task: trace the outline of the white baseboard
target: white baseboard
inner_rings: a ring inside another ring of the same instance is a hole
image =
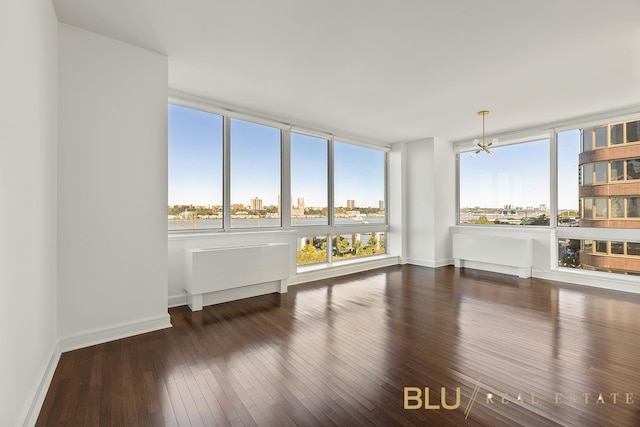
[[[42,371],[41,379],[30,395],[31,399],[26,402],[22,412],[18,420],[19,425],[25,426],[34,426],[37,420],[56,369],[61,355],[59,341],[56,342],[51,352],[46,365]]]
[[[532,273],[533,277],[578,285],[632,293],[640,294],[640,289],[637,284],[637,276],[626,276],[622,274],[593,272],[591,271],[575,270],[563,271],[562,270],[554,271],[536,270],[534,269]]]
[[[170,308],[180,306],[187,305],[187,295],[185,291],[184,293],[176,295],[169,296],[168,303],[168,307]]]
[[[84,331],[80,333],[59,338],[59,343],[60,351],[63,352],[103,343],[140,334],[154,331],[171,327],[170,318],[168,313],[160,316],[129,322],[117,324],[107,328]]]
[[[431,261],[433,260],[425,260],[413,258],[405,258],[403,264],[409,264],[426,267],[435,268],[441,267],[453,264],[453,259],[451,258],[439,260]]]

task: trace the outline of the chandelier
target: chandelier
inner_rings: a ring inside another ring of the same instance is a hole
[[[485,144],[485,116],[489,114],[489,110],[483,110],[476,113],[482,117],[482,141],[476,139],[472,142],[478,147],[474,152],[471,153],[471,157],[475,157],[479,152],[484,152],[490,156],[494,156],[494,153],[488,148],[493,145],[498,143],[498,139],[494,138],[491,142]]]

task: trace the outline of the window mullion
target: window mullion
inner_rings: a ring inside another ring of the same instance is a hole
[[[291,208],[292,204],[291,183],[291,132],[288,130],[281,130],[281,198],[280,202],[281,222],[281,226],[285,229],[291,229]]]
[[[550,208],[550,225],[555,229],[558,225],[558,209],[559,205],[558,200],[558,133],[552,130],[549,137],[550,145],[550,165],[549,169],[550,173]]]
[[[231,170],[230,165],[231,160],[230,145],[230,118],[225,115],[223,125],[223,229],[226,231],[230,230],[231,220],[230,185]]]
[[[334,210],[335,206],[334,189],[334,145],[335,141],[333,137],[331,137],[328,142],[328,204],[327,211],[329,223],[329,234],[327,237],[326,251],[327,255],[327,262],[331,265],[333,261],[332,259],[333,247],[333,238],[335,222]]]

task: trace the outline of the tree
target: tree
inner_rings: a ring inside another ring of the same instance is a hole
[[[477,219],[471,220],[470,223],[475,224],[488,224],[492,223],[490,222],[486,215],[482,215]]]
[[[348,239],[345,238],[341,236],[338,236],[337,240],[337,244],[334,239],[334,244],[337,256],[344,256],[351,251],[351,250]]]
[[[322,262],[326,262],[326,245],[323,245],[322,249],[318,249],[310,244],[306,244],[303,248],[297,251],[297,265],[304,265]]]

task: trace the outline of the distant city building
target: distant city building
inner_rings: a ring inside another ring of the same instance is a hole
[[[304,197],[298,197],[297,202],[297,208],[299,209],[303,209],[305,206]]]
[[[354,209],[355,207],[355,200],[351,199],[348,199],[347,202],[347,209]]]
[[[581,150],[579,161],[581,179],[579,188],[580,208],[580,227],[636,229],[640,228],[640,120],[608,124],[591,128],[582,129]],[[640,242],[617,241],[581,240],[580,263],[584,269],[625,272],[635,274],[640,274]]]
[[[255,198],[250,199],[250,209],[256,211],[263,210],[263,203],[262,199],[261,199],[256,196]]]
[[[379,210],[384,210],[385,208],[385,204],[384,200],[379,200]]]

